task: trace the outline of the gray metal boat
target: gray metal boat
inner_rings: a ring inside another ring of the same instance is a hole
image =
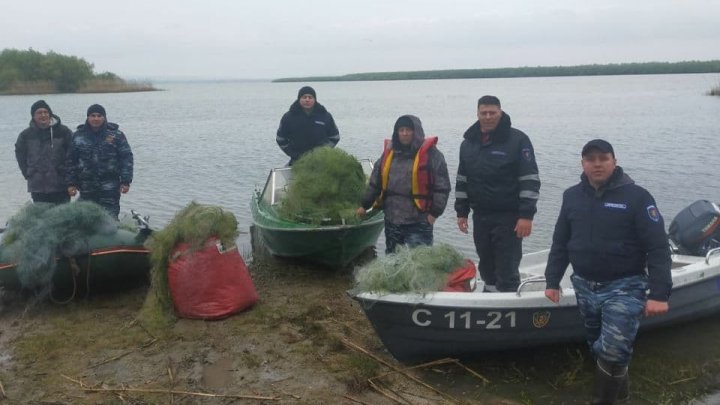
[[[423,294],[380,294],[367,292],[351,293],[352,298],[359,302],[380,338],[391,354],[399,360],[410,362],[448,357],[459,358],[472,357],[483,352],[523,348],[553,344],[583,341],[585,334],[577,306],[574,290],[568,278],[573,269],[569,268],[561,283],[562,297],[559,304],[552,303],[544,295],[545,283],[544,272],[549,250],[524,255],[520,269],[523,281],[516,292],[502,293],[486,293],[477,288],[472,292],[438,292]],[[672,276],[674,285],[669,303],[671,311],[661,316],[643,319],[640,330],[672,325],[720,312],[720,248],[714,248],[704,256],[673,254]]]

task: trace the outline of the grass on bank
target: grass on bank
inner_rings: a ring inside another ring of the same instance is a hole
[[[136,92],[155,91],[159,90],[147,82],[142,82],[106,79],[91,79],[82,85],[75,93],[115,93]],[[0,95],[18,95],[41,94],[53,94],[62,93],[62,91],[58,90],[56,85],[50,81],[33,81],[31,82],[16,82],[4,90],[0,91]]]
[[[79,88],[77,92],[80,93],[112,93],[135,92],[156,91],[159,90],[150,84],[152,83],[141,81],[115,80],[109,79],[91,79]]]
[[[13,344],[15,366],[0,371],[0,379],[13,400],[79,403],[98,403],[117,399],[111,394],[93,394],[81,391],[60,376],[65,374],[89,383],[117,386],[171,387],[196,391],[206,389],[193,377],[192,370],[208,366],[215,360],[207,355],[209,348],[236,358],[233,373],[251,376],[285,363],[301,364],[304,373],[315,373],[344,387],[349,396],[362,398],[365,403],[393,403],[373,394],[367,379],[390,372],[386,366],[343,345],[342,338],[348,338],[394,366],[403,367],[389,356],[360,310],[344,293],[351,283],[351,274],[330,272],[271,260],[254,262],[249,267],[261,300],[251,309],[222,321],[180,320],[162,333],[149,335],[135,319],[145,297],[144,290],[91,298],[62,307],[45,304],[36,305],[10,327],[24,330]],[[419,377],[436,388],[461,399],[462,404],[492,403],[551,404],[585,404],[592,383],[593,365],[584,345],[579,344],[486,354],[464,364],[489,379],[490,383],[484,384],[455,365],[444,365],[416,371]],[[720,332],[720,318],[716,316],[709,321],[688,324],[640,336],[630,370],[632,396],[639,403],[674,404],[687,403],[709,391],[720,389],[720,346],[714,341]],[[319,382],[301,401],[287,397],[286,403],[338,403],[337,392],[323,388]],[[298,387],[290,386],[296,377],[270,385],[253,387],[258,394],[285,392],[299,395]],[[385,378],[381,381],[384,387],[401,393],[422,391],[405,378]],[[123,394],[126,400],[137,403],[158,403],[170,398],[159,394]],[[227,386],[227,392],[244,391],[248,381],[242,380]],[[279,342],[277,346],[253,346],[256,340]],[[677,349],[681,346],[705,348],[691,353]],[[43,396],[39,397],[33,387],[42,387]],[[138,361],[146,364],[144,369],[137,366]]]

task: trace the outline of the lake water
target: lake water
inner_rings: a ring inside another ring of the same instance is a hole
[[[699,198],[720,202],[719,152],[720,98],[705,95],[720,79],[719,75],[668,75],[368,82],[313,83],[320,101],[333,114],[342,135],[338,146],[360,158],[377,159],[397,117],[406,113],[421,117],[426,134],[440,136],[438,147],[445,155],[454,184],[459,148],[464,130],[476,120],[476,100],[485,93],[499,96],[515,127],[527,132],[534,145],[543,184],[532,236],[523,243],[526,252],[548,248],[563,190],[578,181],[580,172],[580,149],[587,140],[600,137],[613,143],[619,164],[640,184],[653,194],[667,223],[683,208]],[[302,83],[232,82],[159,84],[165,91],[143,93],[23,96],[0,96],[0,224],[30,200],[14,157],[14,142],[30,120],[30,104],[42,97],[71,129],[84,121],[86,108],[95,102],[105,105],[110,121],[118,123],[129,139],[135,156],[135,179],[129,193],[121,198],[121,210],[127,213],[131,208],[151,217],[151,225],[162,227],[191,200],[223,207],[236,215],[244,232],[251,225],[250,200],[255,188],[263,184],[271,168],[285,165],[287,159],[274,142],[280,116],[288,109]],[[640,352],[661,353],[676,350],[674,343],[684,344],[689,336],[700,340],[685,347],[697,358],[720,355],[716,342],[718,317],[694,323],[690,332],[680,327],[639,343],[639,358],[648,358]],[[476,260],[471,237],[457,231],[452,203],[436,225],[435,242],[448,242]],[[249,234],[242,234],[239,243],[246,252],[249,248]],[[382,237],[377,250],[384,247]]]
[[[635,180],[653,194],[668,224],[677,212],[697,199],[720,201],[720,180],[717,175],[720,98],[704,95],[720,78],[712,75],[666,75],[361,82],[313,83],[320,101],[333,114],[342,135],[338,146],[360,158],[377,159],[397,117],[409,113],[421,118],[426,134],[439,136],[439,149],[444,152],[454,184],[459,146],[465,129],[475,121],[477,97],[487,94],[498,95],[516,127],[526,132],[534,143],[542,182],[541,194],[532,236],[525,240],[525,252],[548,248],[563,190],[578,181],[580,172],[580,149],[587,140],[602,136],[614,145],[618,161]],[[135,156],[135,179],[129,193],[121,198],[121,209],[127,213],[131,208],[150,216],[154,227],[161,227],[191,200],[223,207],[235,213],[244,232],[251,225],[250,198],[256,187],[263,184],[270,169],[286,164],[287,159],[274,142],[281,115],[288,109],[302,83],[232,82],[159,84],[165,91],[147,93],[13,96],[0,96],[0,191],[0,221],[6,220],[30,199],[13,154],[16,137],[30,122],[29,105],[42,97],[71,129],[84,122],[86,108],[95,102],[105,106],[110,121],[118,123],[129,139]],[[471,257],[476,257],[471,238],[457,231],[452,197],[447,211],[437,222],[435,240],[452,244]],[[238,240],[241,246],[250,244],[247,233]],[[384,248],[381,236],[378,251]]]

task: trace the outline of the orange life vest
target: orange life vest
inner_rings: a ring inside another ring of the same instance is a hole
[[[429,162],[429,149],[437,144],[438,137],[431,137],[425,139],[415,156],[412,172],[412,197],[416,206],[421,212],[425,212],[429,210],[432,203],[432,197],[430,191],[432,181],[431,170]],[[383,154],[380,160],[381,192],[373,207],[381,207],[383,198],[388,186],[390,169],[394,153],[391,140],[387,139],[385,141]]]

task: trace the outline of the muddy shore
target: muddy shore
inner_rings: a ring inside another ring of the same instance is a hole
[[[124,292],[91,295],[61,306],[3,292],[0,310],[0,403],[71,404],[160,404],[219,404],[240,403],[287,404],[585,404],[592,377],[592,365],[583,346],[566,346],[491,354],[472,360],[425,365],[411,370],[394,360],[384,349],[358,305],[344,294],[352,282],[351,272],[330,272],[270,259],[253,263],[249,266],[261,300],[250,310],[220,321],[179,320],[161,331],[147,327],[137,320],[147,292],[146,285]],[[631,370],[633,403],[677,404],[690,402],[720,388],[720,345],[715,344],[720,332],[720,316],[670,330],[655,331],[640,336]],[[688,351],[683,347],[705,349]]]

